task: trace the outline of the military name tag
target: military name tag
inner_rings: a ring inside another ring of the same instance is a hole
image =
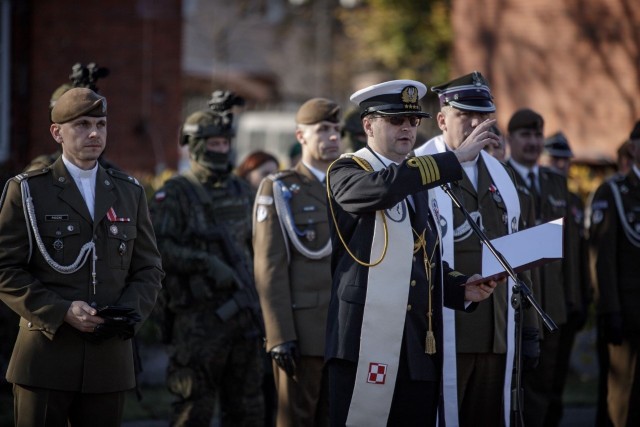
[[[45,221],[57,221],[68,220],[69,218],[70,217],[66,214],[52,214],[48,215],[45,215]]]

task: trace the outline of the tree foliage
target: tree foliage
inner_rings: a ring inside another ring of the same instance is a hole
[[[448,77],[450,55],[452,43],[452,31],[449,17],[451,6],[449,0],[364,0],[359,7],[352,9],[343,9],[338,12],[338,17],[343,26],[345,34],[353,43],[355,48],[352,52],[354,59],[368,69],[387,71],[398,78],[408,78],[437,83],[445,81]]]

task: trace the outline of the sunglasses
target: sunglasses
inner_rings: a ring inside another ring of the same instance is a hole
[[[421,122],[421,118],[417,116],[372,116],[376,118],[381,118],[389,123],[394,126],[400,126],[404,124],[406,119],[408,120],[411,127],[415,127],[419,126]]]

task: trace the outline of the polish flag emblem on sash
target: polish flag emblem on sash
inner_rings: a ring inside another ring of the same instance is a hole
[[[369,363],[369,370],[367,382],[374,384],[384,384],[386,377],[387,365],[378,363]]]

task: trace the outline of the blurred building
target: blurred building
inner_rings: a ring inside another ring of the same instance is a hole
[[[499,124],[504,128],[513,112],[522,107],[529,107],[541,113],[545,120],[545,132],[550,135],[560,130],[566,135],[577,158],[596,160],[602,156],[614,161],[619,143],[626,140],[633,125],[640,117],[640,2],[623,0],[566,1],[544,0],[488,0],[481,3],[474,0],[454,0],[452,4],[452,25],[455,38],[452,70],[455,75],[479,70],[489,79],[496,102]]]
[[[71,0],[0,0],[0,166],[19,169],[37,155],[57,149],[48,132],[48,102],[52,92],[68,79],[72,64],[94,62],[110,69],[110,75],[97,83],[101,93],[109,98],[109,135],[106,156],[116,165],[132,173],[154,173],[166,167],[176,169],[180,156],[177,145],[178,130],[185,116],[205,106],[214,89],[231,89],[247,99],[245,111],[253,113],[247,129],[257,128],[270,112],[289,116],[304,101],[315,96],[331,97],[349,109],[349,95],[366,84],[403,77],[356,59],[354,52],[370,52],[376,45],[361,46],[343,30],[339,16],[350,13],[349,7],[364,8],[371,4],[363,0],[103,0],[79,2]],[[456,0],[450,2],[452,31],[451,78],[478,69],[490,80],[498,108],[497,117],[503,129],[514,110],[527,106],[545,116],[547,134],[563,130],[579,159],[615,159],[615,151],[640,115],[640,3],[623,0],[566,1],[490,0],[483,2]],[[290,129],[275,129],[238,144],[245,150],[267,148],[256,141],[281,133],[285,139]],[[435,120],[425,120],[420,130],[425,140],[439,132]],[[435,115],[438,109],[437,100],[430,91],[424,107]],[[440,82],[426,81],[429,87]]]
[[[0,105],[9,112],[7,117],[0,116],[0,162],[21,169],[36,155],[53,152],[58,148],[49,133],[49,101],[53,91],[62,84],[68,82],[72,64],[94,62],[109,69],[109,76],[98,81],[99,92],[108,98],[109,126],[106,156],[119,167],[132,173],[139,171],[154,171],[176,161],[177,132],[181,121],[182,90],[181,85],[181,18],[181,0],[119,0],[80,2],[72,0],[0,0],[0,17],[2,24],[0,35],[0,64],[6,64],[0,71]]]

